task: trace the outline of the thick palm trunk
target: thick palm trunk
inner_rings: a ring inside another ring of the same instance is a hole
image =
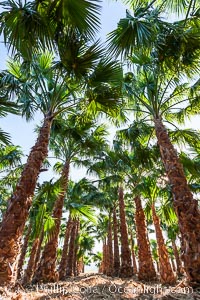
[[[129,246],[128,236],[126,220],[125,211],[124,197],[123,193],[123,189],[121,186],[119,189],[119,203],[120,219],[120,223],[121,243],[121,258],[120,277],[131,277],[133,274],[133,270],[131,260],[131,254]]]
[[[18,266],[17,275],[17,279],[20,279],[21,278],[21,274],[25,258],[26,253],[27,251],[29,239],[31,233],[31,229],[32,229],[31,223],[30,222],[24,239],[24,240],[20,256]]]
[[[131,239],[131,251],[132,257],[133,269],[133,273],[136,274],[138,273],[137,268],[136,258],[134,248],[134,241],[133,236],[131,231],[130,235]]]
[[[142,207],[141,200],[139,196],[138,196],[133,200],[135,200],[136,210],[135,216],[136,232],[137,236],[138,254],[138,279],[141,280],[151,281],[156,279],[156,273],[153,262],[150,247],[149,239],[148,237],[146,225],[144,212]]]
[[[194,283],[200,284],[200,213],[198,203],[194,198],[188,186],[186,178],[183,169],[176,152],[170,140],[167,132],[161,120],[156,118],[154,121],[155,125],[156,133],[157,138],[160,149],[161,157],[171,186],[174,202],[174,206],[178,219],[181,236],[181,243],[182,257],[187,278],[190,283]]]
[[[108,232],[108,236],[107,243],[108,247],[107,260],[107,268],[106,275],[108,276],[112,276],[113,274],[113,253],[112,236],[112,227],[111,218],[111,214],[109,214]]]
[[[18,257],[21,251],[21,240],[31,204],[36,184],[42,164],[48,153],[48,145],[51,126],[52,121],[48,118],[46,118],[41,129],[37,140],[29,155],[28,159],[14,193],[10,198],[7,210],[3,218],[0,229],[0,275],[0,285],[15,283],[17,277]]]
[[[118,276],[119,275],[120,267],[120,259],[119,250],[118,233],[118,225],[116,213],[116,209],[114,206],[113,211],[113,227],[114,243],[114,253],[113,270],[113,274],[114,276]]]
[[[75,248],[75,243],[76,235],[75,237],[76,231],[76,220],[73,220],[73,223],[70,236],[69,249],[67,258],[66,275],[67,276],[74,276],[73,269],[74,264]]]
[[[30,256],[29,261],[27,267],[27,268],[24,275],[23,282],[24,285],[29,284],[32,280],[34,274],[35,268],[34,269],[35,263],[35,261],[40,241],[39,237],[36,237],[34,241],[32,247]]]
[[[65,233],[64,243],[62,253],[62,255],[59,267],[59,278],[60,280],[64,280],[66,276],[67,259],[68,255],[69,241],[71,230],[73,224],[72,223],[71,217],[69,214],[69,217],[66,228]]]
[[[35,279],[38,281],[49,282],[56,282],[58,279],[58,272],[56,272],[56,265],[57,253],[58,243],[62,213],[63,206],[66,193],[67,189],[69,172],[69,161],[66,161],[65,165],[64,165],[61,177],[61,187],[62,191],[55,202],[53,211],[52,216],[55,220],[55,227],[54,227],[52,236],[45,245],[36,275]]]
[[[175,261],[176,261],[177,275],[179,276],[183,273],[182,271],[182,267],[180,258],[178,250],[176,244],[174,240],[172,240],[172,248],[174,253]]]
[[[156,213],[154,204],[152,204],[152,212],[153,222],[155,227],[156,237],[158,249],[159,262],[160,270],[160,275],[161,283],[167,284],[171,284],[175,283],[176,279],[175,277],[170,263],[169,256],[164,240],[162,232],[160,225],[160,221],[159,218]]]

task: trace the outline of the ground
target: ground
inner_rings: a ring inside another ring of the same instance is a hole
[[[0,300],[44,300],[51,299],[58,300],[56,299],[65,300],[77,300],[81,299],[85,300],[108,299],[117,299],[124,300],[128,299],[139,300],[151,300],[155,299],[164,300],[173,300],[177,299],[184,300],[200,300],[200,288],[193,289],[190,287],[186,286],[184,282],[180,282],[175,286],[163,286],[155,282],[153,283],[143,283],[136,280],[136,278],[130,279],[111,278],[101,274],[97,274],[84,274],[74,278],[69,278],[65,281],[61,281],[57,283],[41,284],[32,285],[24,288],[19,284],[13,289],[4,288],[0,288]]]

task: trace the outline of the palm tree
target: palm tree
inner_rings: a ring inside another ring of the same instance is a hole
[[[136,9],[134,18],[127,12],[127,18],[120,21],[117,29],[110,34],[110,42],[111,48],[117,55],[121,54],[128,58],[134,69],[134,73],[128,73],[125,82],[127,93],[131,103],[130,109],[136,110],[136,116],[144,122],[148,120],[153,123],[162,159],[172,190],[174,205],[178,219],[180,231],[182,236],[181,240],[184,264],[187,277],[190,282],[200,282],[200,258],[199,246],[200,236],[200,214],[197,201],[193,197],[188,185],[183,169],[175,149],[170,139],[168,132],[163,123],[163,121],[173,122],[172,113],[174,109],[178,111],[180,103],[195,102],[198,98],[195,93],[191,94],[191,86],[180,81],[181,74],[192,77],[198,72],[199,62],[199,39],[196,35],[198,24],[194,25],[192,19],[185,24],[185,20],[172,24],[159,20],[158,11],[150,9],[150,6],[146,6],[146,10]],[[179,34],[177,39],[179,49],[177,52],[173,47],[172,39]],[[191,52],[189,46],[192,42]],[[192,38],[191,31],[194,35],[194,39]],[[142,51],[137,50],[140,46]],[[172,38],[171,43],[167,42]],[[187,55],[190,59],[185,59]],[[163,46],[159,47],[163,42]]]
[[[51,179],[49,182],[43,182],[43,184],[38,186],[33,200],[33,205],[30,212],[29,217],[32,229],[31,238],[31,247],[30,254],[26,270],[25,271],[23,279],[23,284],[28,284],[31,282],[36,270],[37,266],[39,253],[41,244],[44,238],[50,239],[55,227],[55,220],[51,216],[52,207],[55,200],[61,192],[58,182],[53,183]]]
[[[95,55],[95,71],[90,73],[91,77],[90,86],[90,93],[83,97],[75,96],[75,90],[79,89],[76,84],[70,84],[70,80],[67,76],[66,71],[61,72],[59,68],[52,67],[52,55],[48,53],[44,53],[41,55],[36,55],[35,59],[26,67],[21,61],[10,62],[10,71],[5,74],[2,81],[9,82],[9,86],[22,104],[23,108],[23,113],[28,118],[32,117],[34,112],[39,109],[44,114],[44,120],[35,145],[30,152],[29,156],[16,189],[11,198],[9,208],[5,214],[0,232],[2,242],[0,248],[0,255],[6,246],[6,253],[10,253],[6,259],[0,265],[0,269],[5,276],[2,275],[2,282],[15,280],[15,272],[17,265],[17,254],[20,248],[20,242],[28,212],[32,202],[32,198],[39,173],[43,162],[47,155],[50,132],[53,120],[57,115],[63,113],[68,109],[68,113],[72,107],[82,104],[85,109],[87,103],[93,107],[92,111],[104,109],[103,107],[108,107],[108,102],[114,107],[117,100],[117,92],[115,88],[111,73],[117,78],[116,73],[121,74],[116,67],[116,64],[109,61],[101,61],[97,64]],[[106,91],[92,89],[91,82],[99,81],[102,76],[106,66],[108,73],[106,77],[110,84],[106,85]],[[13,267],[12,277],[8,275],[9,270],[9,265]],[[15,226],[10,226],[12,217],[16,219]],[[106,99],[112,99],[112,101],[108,101]],[[94,108],[94,104],[99,107]],[[113,95],[116,100],[113,101]],[[9,250],[6,244],[10,246]],[[94,74],[95,78],[91,79]]]
[[[106,275],[108,276],[112,276],[113,274],[113,245],[112,230],[113,232],[112,227],[112,221],[111,212],[110,210],[108,222],[107,237],[108,252],[107,255],[107,266]]]
[[[69,240],[71,235],[71,231],[73,224],[71,217],[71,214],[69,214],[68,220],[66,226],[64,238],[64,242],[62,250],[62,254],[60,262],[58,271],[60,280],[64,280],[66,276],[67,257],[68,256],[69,248]]]
[[[68,276],[73,276],[73,262],[77,260],[74,258],[75,242],[76,239],[75,234],[77,222],[79,223],[79,219],[81,219],[81,216],[85,216],[89,220],[95,223],[95,216],[92,216],[93,212],[92,207],[86,203],[84,204],[87,200],[89,192],[95,189],[91,183],[84,178],[76,183],[70,182],[70,184],[67,193],[67,200],[66,207],[69,211],[69,215],[67,225],[65,231],[64,245],[58,271],[59,275],[59,279],[63,280],[66,276],[66,271],[68,267]]]
[[[119,275],[120,267],[120,259],[119,248],[118,231],[118,225],[116,209],[116,204],[114,204],[113,209],[113,238],[114,242],[113,251],[114,255],[113,262],[113,276],[117,276]]]
[[[119,275],[122,277],[130,277],[133,275],[133,271],[131,259],[131,252],[129,247],[128,238],[127,224],[126,223],[125,210],[124,195],[123,188],[121,185],[119,188],[119,205],[120,219],[120,223],[121,243],[121,265]]]
[[[100,176],[100,184],[107,186],[109,196],[111,194],[112,196],[112,191],[113,187],[118,189],[118,199],[119,211],[120,229],[121,251],[121,264],[119,272],[119,276],[124,277],[131,277],[133,273],[131,258],[131,254],[129,246],[128,232],[125,211],[124,194],[123,187],[121,183],[123,179],[124,181],[123,174],[123,169],[124,165],[122,164],[122,160],[120,155],[121,154],[107,149],[107,152],[101,154],[98,161],[89,168],[92,172]],[[111,206],[117,200],[112,198],[112,199],[108,196],[108,200],[109,198]]]
[[[170,240],[172,245],[173,253],[175,258],[176,264],[176,268],[177,276],[181,276],[183,273],[182,263],[180,258],[179,251],[177,246],[176,241],[178,234],[178,225],[176,224],[171,224],[171,225],[167,227],[167,233],[168,237]]]
[[[135,212],[136,234],[137,238],[138,254],[138,279],[141,280],[155,280],[156,278],[156,274],[155,269],[153,263],[150,246],[149,238],[148,238],[146,222],[144,211],[142,207],[141,197],[137,196],[134,199],[136,211]]]
[[[147,202],[147,206],[151,207],[151,208],[153,223],[155,227],[155,231],[158,249],[159,267],[160,278],[162,283],[171,284],[173,284],[176,280],[170,263],[169,256],[162,232],[160,219],[157,212],[155,206],[155,202],[159,196],[159,200],[162,199],[161,189],[159,188],[157,184],[156,179],[152,173],[151,177],[147,177],[142,180],[141,186],[143,186],[143,191],[141,191],[142,195],[149,200]]]

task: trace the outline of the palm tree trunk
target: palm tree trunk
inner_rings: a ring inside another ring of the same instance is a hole
[[[106,269],[107,265],[106,261],[107,263],[107,249],[106,238],[103,242],[103,251],[102,266],[102,273],[105,274],[106,274]]]
[[[138,196],[133,200],[135,201],[136,209],[135,217],[136,231],[137,238],[138,252],[138,279],[141,280],[149,281],[157,279],[156,278],[156,273],[153,262],[150,247],[149,239],[148,237],[146,225],[144,212],[142,207],[141,200],[139,196]]]
[[[119,203],[120,219],[120,223],[121,243],[121,258],[120,277],[131,277],[133,274],[133,270],[131,260],[131,254],[129,246],[128,236],[126,220],[125,211],[124,197],[123,193],[123,189],[121,186],[119,189]]]
[[[42,229],[42,231],[40,235],[40,239],[36,255],[35,260],[34,267],[32,268],[34,268],[33,272],[36,276],[36,272],[40,259],[41,252],[43,240],[44,240],[44,229]],[[38,281],[34,278],[32,282],[34,281],[34,283]]]
[[[152,213],[153,221],[155,228],[157,244],[158,248],[158,252],[160,269],[160,275],[161,283],[168,284],[172,284],[176,282],[176,278],[175,277],[170,263],[169,256],[164,240],[162,232],[160,225],[160,221],[158,216],[157,216],[154,204],[152,204]]]
[[[174,255],[176,262],[177,274],[178,276],[182,275],[183,271],[182,273],[182,267],[180,258],[178,250],[176,244],[174,240],[172,240],[172,247],[174,254]]]
[[[181,235],[181,239],[182,257],[184,264],[184,268],[187,276],[187,280],[191,283],[190,284],[194,283],[200,284],[200,213],[198,203],[194,198],[188,186],[186,178],[183,169],[176,152],[170,140],[167,132],[165,127],[160,119],[154,119],[156,134],[158,142],[160,149],[161,157],[171,186],[173,197],[174,202],[174,206],[178,219],[179,227]]]
[[[64,244],[63,246],[62,255],[59,267],[59,278],[60,280],[64,280],[66,276],[67,259],[68,255],[69,241],[71,230],[73,223],[72,225],[71,215],[69,215],[69,217],[66,228],[65,233]]]
[[[29,155],[27,162],[25,166],[18,184],[17,185],[15,191],[9,201],[7,210],[3,218],[0,229],[0,257],[4,257],[0,262],[0,285],[10,284],[14,284],[16,280],[19,255],[21,248],[21,240],[31,204],[36,184],[42,164],[48,153],[48,148],[49,138],[52,121],[49,117],[46,117],[42,126],[37,140]]]
[[[35,268],[34,269],[35,264],[35,260],[36,256],[40,241],[39,237],[36,237],[34,241],[32,247],[30,256],[29,261],[27,267],[27,268],[24,275],[23,282],[24,285],[29,284],[32,280],[34,274]]]
[[[136,274],[138,273],[137,268],[136,258],[134,248],[134,241],[132,232],[130,233],[131,241],[131,252],[132,256],[133,268],[133,273]]]
[[[107,243],[108,247],[107,260],[107,270],[106,275],[108,276],[112,276],[113,274],[113,253],[112,236],[112,227],[111,218],[111,214],[109,214],[108,231],[108,236]]]
[[[118,233],[118,225],[116,213],[116,209],[114,206],[113,211],[113,227],[114,243],[114,255],[113,270],[113,274],[114,276],[118,276],[119,275],[120,267],[120,259],[119,250]]]
[[[176,273],[177,269],[176,271],[176,266],[173,258],[171,256],[171,262],[172,268],[174,273]]]
[[[81,257],[77,262],[77,275],[81,274],[79,273],[84,273],[84,264],[83,257]]]
[[[74,254],[75,246],[75,240],[76,236],[75,238],[76,228],[76,220],[73,220],[73,223],[70,236],[69,248],[67,260],[66,272],[66,276],[74,276],[73,271],[74,262],[74,258],[75,252]]]
[[[75,243],[74,253],[73,268],[73,272],[74,276],[77,276],[78,274],[78,268],[77,270],[78,266],[77,255],[79,248],[79,247],[78,243]],[[78,220],[80,219],[76,220],[76,225],[75,240],[75,242],[78,238],[80,230],[80,220]]]
[[[62,191],[55,202],[53,211],[52,216],[55,220],[55,226],[53,230],[53,233],[51,237],[46,244],[44,248],[35,279],[39,281],[48,282],[56,282],[58,279],[58,272],[56,272],[56,262],[57,256],[58,240],[59,236],[62,213],[63,206],[68,184],[69,168],[69,161],[67,160],[63,168],[61,178],[61,187]]]
[[[18,265],[17,275],[17,279],[20,279],[23,266],[25,258],[25,257],[27,250],[29,239],[31,232],[32,226],[30,222],[29,224],[26,235],[25,236],[21,252]]]

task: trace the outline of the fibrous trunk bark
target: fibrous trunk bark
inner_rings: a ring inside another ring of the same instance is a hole
[[[73,269],[74,264],[75,248],[75,243],[76,235],[75,237],[76,231],[76,220],[73,220],[73,223],[70,236],[69,249],[67,258],[66,275],[67,276],[74,276]]]
[[[71,217],[69,214],[69,217],[66,228],[65,233],[64,243],[62,253],[62,255],[59,267],[59,278],[60,280],[64,280],[66,276],[67,259],[68,255],[69,241],[71,230],[73,224],[72,223]]]
[[[182,259],[184,263],[184,268],[187,276],[187,280],[192,284],[200,284],[200,213],[198,203],[194,198],[188,186],[186,178],[184,173],[182,164],[181,164],[176,151],[173,146],[169,138],[169,136],[163,124],[161,119],[154,119],[156,134],[158,142],[160,149],[161,156],[171,187],[173,198],[174,207],[178,218],[179,228],[181,235],[181,241]]]
[[[156,237],[158,249],[159,262],[160,270],[160,275],[161,283],[166,284],[172,284],[176,282],[176,278],[175,277],[170,263],[169,256],[164,240],[162,232],[160,225],[160,221],[159,218],[156,213],[155,206],[156,205],[152,204],[152,215],[153,221],[155,228]]]
[[[108,231],[107,245],[108,245],[107,262],[107,268],[106,275],[108,276],[112,276],[113,274],[113,253],[112,236],[112,227],[111,218],[111,214],[109,214]]]
[[[116,213],[116,209],[114,206],[113,211],[113,227],[114,243],[114,255],[113,270],[113,274],[114,276],[118,276],[119,275],[120,267],[120,257],[119,250],[118,233],[118,225]]]
[[[176,261],[177,275],[179,276],[183,274],[181,261],[180,258],[178,250],[176,244],[174,240],[172,240],[172,247],[174,254],[174,256]]]
[[[18,266],[17,275],[17,279],[20,279],[22,274],[21,274],[25,258],[28,246],[29,239],[31,232],[32,226],[30,222],[26,233],[26,234],[24,238],[24,240],[20,256]]]
[[[75,243],[74,254],[73,268],[73,272],[74,276],[77,276],[78,274],[78,266],[77,255],[79,248],[79,247],[78,243]],[[80,231],[80,220],[78,220],[80,219],[76,220],[76,228],[75,237],[75,241],[77,241]]]
[[[138,196],[134,198],[136,209],[135,217],[136,231],[138,250],[138,279],[141,280],[151,281],[156,279],[156,272],[154,266],[150,248],[149,238],[148,237],[146,224],[144,212],[142,207],[141,200],[139,196]]]
[[[14,284],[16,280],[19,255],[21,251],[21,240],[31,204],[33,195],[42,164],[48,153],[48,148],[49,138],[52,121],[50,118],[45,118],[43,125],[41,128],[38,138],[33,148],[32,148],[18,184],[17,185],[15,191],[9,200],[8,207],[1,224],[0,231],[0,275],[0,285],[5,285]]]
[[[124,197],[123,192],[123,188],[121,187],[119,187],[119,203],[120,219],[120,223],[121,243],[121,264],[119,276],[122,277],[130,277],[133,275],[133,271],[131,259],[131,252],[129,246],[128,236],[126,220],[125,211]]]
[[[137,266],[135,253],[134,246],[134,241],[132,232],[130,233],[131,241],[131,251],[132,257],[133,269],[133,273],[136,274],[137,274],[138,270],[137,272]]]
[[[173,271],[174,272],[176,272],[176,266],[173,258],[171,258],[171,263]]]
[[[35,268],[34,269],[35,263],[35,261],[40,240],[38,236],[34,241],[32,247],[30,256],[27,267],[24,274],[23,283],[24,285],[29,284],[32,280],[34,274]]]
[[[70,164],[68,160],[67,160],[64,165],[62,172],[61,179],[61,190],[62,190],[55,202],[52,215],[55,221],[55,226],[53,230],[53,233],[44,248],[40,262],[37,271],[35,278],[37,281],[50,282],[54,282],[58,281],[58,273],[56,270],[56,265],[57,253],[58,243],[62,213],[64,202],[65,196],[67,191],[69,171],[69,166]]]
[[[101,270],[103,274],[106,274],[106,269],[107,255],[107,248],[106,239],[104,239],[103,244],[103,256],[101,266]]]
[[[34,267],[33,271],[34,275],[36,275],[36,271],[40,260],[42,245],[44,238],[44,230],[43,228],[40,235],[40,239],[36,254],[34,266],[33,269]],[[36,282],[38,281],[35,278],[31,281],[35,283]]]

